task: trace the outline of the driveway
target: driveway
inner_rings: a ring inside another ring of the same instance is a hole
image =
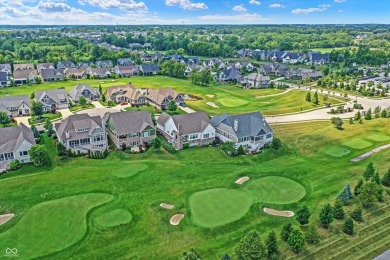
[[[91,109],[85,110],[77,112],[77,114],[87,114],[91,116],[98,116],[102,117],[108,112],[112,113],[119,112],[124,108],[120,106],[119,106],[107,108],[108,107],[100,106],[102,107],[98,107]]]
[[[63,119],[65,119],[69,117],[70,115],[74,115],[73,114],[69,109],[63,109],[59,110],[56,112],[60,112],[62,116]]]
[[[28,119],[32,118],[29,116],[27,117],[16,117],[14,118],[17,123],[18,126],[21,122],[22,123],[28,127],[31,127],[28,121]]]
[[[104,107],[100,102],[96,101],[92,102],[92,104],[97,108],[104,108]]]
[[[187,113],[194,113],[197,112],[187,107],[179,106],[178,107],[179,109]]]

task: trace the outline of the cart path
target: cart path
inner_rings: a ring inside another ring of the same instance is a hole
[[[376,148],[366,153],[350,160],[353,162],[358,162],[363,160],[371,156],[372,155],[377,153],[383,150],[390,148],[390,144],[386,144],[388,145],[384,145]]]

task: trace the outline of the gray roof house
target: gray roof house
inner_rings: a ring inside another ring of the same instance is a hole
[[[117,60],[117,65],[120,66],[130,66],[134,64],[131,59],[132,58],[121,58]]]
[[[34,92],[34,101],[37,102],[42,102],[43,106],[43,110],[46,112],[54,112],[59,109],[65,109],[69,107],[69,101],[67,93],[65,89],[57,89],[55,90],[50,90],[40,91]]]
[[[73,62],[69,61],[60,61],[59,63],[58,61],[57,68],[58,69],[60,69],[73,68],[73,69],[77,67],[76,66]]]
[[[161,109],[166,109],[170,101],[173,100],[175,101],[177,105],[181,106],[185,106],[185,103],[183,97],[176,91],[171,88],[162,88],[158,89],[149,89],[146,98],[148,102]]]
[[[304,61],[304,54],[291,52],[285,52],[281,57],[284,63],[293,64],[299,63]]]
[[[64,70],[62,69],[46,68],[48,69],[41,69],[40,72],[40,76],[43,82],[49,82],[62,81],[64,78]]]
[[[322,54],[319,52],[310,52],[309,51],[308,56],[307,54],[309,62],[306,64],[311,65],[323,65],[327,63],[329,63],[329,53],[326,53]]]
[[[220,141],[225,142],[229,141],[235,143],[236,147],[242,146],[249,151],[256,151],[264,147],[265,144],[272,142],[273,138],[273,131],[263,116],[260,112],[254,112],[250,113],[232,116],[228,114],[224,114],[220,116],[215,116],[211,119],[211,123],[216,129],[216,136]]]
[[[12,73],[12,69],[11,64],[0,64],[0,72],[5,72],[10,76]]]
[[[210,122],[208,115],[204,112],[198,112],[171,116],[165,112],[161,114],[157,121],[157,127],[160,133],[178,150],[182,149],[186,146],[190,147],[197,146],[203,146],[211,144],[215,139],[215,129]]]
[[[146,143],[150,143],[156,136],[156,130],[153,123],[150,113],[147,111],[124,111],[113,113],[107,112],[103,117],[103,122],[106,130],[111,139],[117,148],[128,147],[132,147],[144,145]]]
[[[11,80],[10,75],[6,72],[4,72],[0,71],[0,88],[8,86],[11,86]]]
[[[36,145],[35,139],[32,130],[26,126],[22,122],[19,126],[0,128],[0,172],[5,171],[12,160],[18,160],[22,163],[26,163],[30,162],[29,152],[32,146]]]
[[[35,83],[35,79],[38,75],[38,74],[37,70],[33,69],[29,69],[31,70],[15,70],[13,74],[14,80],[14,84],[16,85],[20,85],[30,83]]]
[[[39,71],[43,69],[55,69],[55,67],[54,63],[38,63],[37,66],[37,70]]]
[[[22,116],[26,116],[30,115],[31,110],[31,106],[30,99],[28,95],[22,95],[18,96],[8,96],[0,97],[0,111],[5,112],[10,116],[13,117]]]
[[[234,67],[232,68],[223,70],[218,74],[216,74],[215,78],[219,83],[236,82],[240,82],[244,79],[243,78],[240,71],[236,68]]]
[[[79,61],[81,62],[77,62],[77,68],[88,67],[92,66],[93,65],[95,64],[91,61]]]
[[[252,73],[244,77],[244,82],[243,84],[245,88],[266,88],[270,87],[271,83],[271,81],[269,77],[261,74],[259,73]]]
[[[137,90],[134,85],[128,84],[130,85],[124,85],[114,86],[107,88],[105,94],[107,99],[108,99],[117,103],[126,102],[130,103],[132,106],[136,106],[145,105],[146,101],[146,99],[138,88]]]
[[[72,101],[77,104],[79,102],[79,98],[82,96],[88,101],[94,101],[99,100],[100,96],[99,90],[92,87],[91,85],[87,84],[77,84],[69,93],[69,95]]]
[[[111,74],[110,69],[106,68],[88,68],[87,71],[88,74],[92,77],[96,79],[97,78],[104,78],[111,77],[112,73]]]
[[[112,68],[113,66],[113,62],[110,60],[99,60],[101,61],[96,61],[95,65],[96,65],[97,68]]]
[[[155,75],[159,73],[160,69],[158,65],[156,64],[142,64],[140,67],[140,69],[143,73],[144,76],[151,75]]]
[[[102,120],[99,116],[94,116],[92,117],[87,114],[75,114],[77,115],[72,115],[61,121],[62,122],[54,124],[54,129],[57,135],[59,141],[68,149],[70,149],[74,152],[88,153],[88,151],[96,153],[100,153],[106,149],[107,149],[107,134],[104,129],[103,125]]]
[[[34,70],[35,68],[33,63],[29,63],[31,64],[16,64],[12,65],[14,66],[14,72],[20,70]]]

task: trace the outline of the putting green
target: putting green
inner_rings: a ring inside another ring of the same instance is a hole
[[[109,212],[107,212],[97,217],[96,218],[96,223],[99,227],[106,228],[113,227],[129,223],[132,219],[132,215],[128,210],[124,209],[116,209]]]
[[[349,150],[337,145],[332,145],[328,146],[324,149],[325,153],[334,157],[342,157],[350,153],[350,151]]]
[[[222,105],[226,107],[237,107],[245,105],[249,103],[249,101],[243,99],[237,98],[223,98],[218,100],[218,102]]]
[[[106,203],[113,199],[112,195],[100,193],[88,193],[45,202],[36,205],[29,209],[16,225],[3,233],[0,234],[0,248],[9,248],[7,247],[17,248],[21,258],[27,259],[42,257],[51,253],[60,251],[72,245],[83,238],[87,230],[87,223],[86,214],[93,208]]]
[[[343,145],[345,145],[354,149],[358,149],[359,150],[364,149],[371,146],[372,144],[373,143],[364,140],[360,138],[355,138],[343,143]]]
[[[243,190],[247,191],[247,193],[252,195],[253,199],[257,202],[260,202],[276,204],[288,204],[296,202],[300,200],[305,196],[306,192],[305,188],[299,183],[291,179],[283,177],[275,176],[268,176],[256,180],[250,181],[244,186]]]
[[[382,142],[390,140],[390,137],[384,134],[380,133],[375,133],[377,134],[372,134],[368,136],[367,135],[367,139],[374,140],[372,141]]]
[[[192,195],[189,200],[193,223],[199,226],[209,228],[220,226],[233,222],[243,217],[248,211],[253,201],[251,196],[244,192],[239,190],[221,188],[217,189],[212,189],[199,192]]]
[[[118,178],[127,178],[137,174],[147,169],[148,167],[147,165],[143,164],[132,164],[131,167],[128,167],[118,168],[114,170],[113,171],[112,175]]]

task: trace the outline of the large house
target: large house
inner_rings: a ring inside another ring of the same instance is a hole
[[[177,92],[171,88],[162,88],[158,89],[149,89],[146,97],[147,101],[156,107],[161,109],[165,109],[167,108],[170,101],[173,100],[179,106],[185,106],[185,103],[183,97]]]
[[[22,163],[26,163],[30,162],[30,157],[29,152],[32,146],[36,145],[35,139],[32,130],[26,126],[22,122],[19,126],[0,128],[0,172],[6,170],[8,165],[14,160],[18,160]]]
[[[11,79],[7,72],[0,72],[0,88],[8,86],[11,86]]]
[[[130,59],[132,58],[121,58],[117,60],[117,65],[120,66],[130,66],[134,64],[132,60]]]
[[[99,60],[101,61],[96,61],[95,66],[98,68],[112,68],[113,66],[113,62],[110,60]]]
[[[87,71],[88,74],[92,77],[96,79],[97,78],[106,78],[111,77],[112,74],[108,68],[88,68]]]
[[[73,62],[69,61],[60,61],[59,63],[58,61],[57,68],[58,69],[62,69],[71,68],[75,69],[76,67],[76,66]]]
[[[140,67],[140,69],[142,72],[144,76],[155,75],[157,75],[160,71],[160,69],[158,65],[156,64],[142,64]]]
[[[224,114],[220,116],[215,116],[211,119],[211,123],[216,129],[216,138],[223,142],[233,142],[237,148],[241,146],[245,148],[250,151],[256,151],[264,147],[265,144],[272,142],[273,138],[273,131],[272,129],[265,120],[265,119],[260,112],[254,112],[250,113],[232,116],[228,114]]]
[[[54,129],[57,135],[59,141],[68,149],[74,152],[88,153],[89,150],[93,153],[100,153],[107,149],[107,134],[104,129],[100,116],[96,116],[92,117],[87,114],[75,114],[77,115],[72,115],[61,121],[62,122],[54,124]]]
[[[37,102],[41,102],[43,105],[43,110],[46,112],[54,112],[59,109],[65,109],[69,107],[69,101],[67,93],[65,89],[55,89],[57,90],[52,90],[38,91],[34,93],[34,101]]]
[[[40,76],[43,82],[47,83],[48,82],[62,81],[64,78],[63,69],[60,69],[48,68],[46,69],[41,69],[40,72]]]
[[[20,85],[30,83],[35,83],[35,80],[38,75],[38,74],[37,70],[33,69],[29,69],[31,70],[15,70],[13,74],[14,80],[14,84],[16,85]]]
[[[96,101],[100,99],[100,95],[99,90],[92,87],[91,85],[87,84],[77,84],[69,93],[69,95],[72,101],[77,104],[78,103],[81,96],[82,96],[88,101]]]
[[[135,65],[133,65],[123,66],[118,65],[114,67],[114,72],[122,77],[138,76],[139,74],[139,70],[137,66]]]
[[[240,82],[244,79],[243,78],[240,71],[237,68],[233,67],[232,68],[223,70],[220,71],[220,73],[215,75],[215,80],[222,84],[230,82],[234,82],[235,83]]]
[[[319,52],[309,52],[307,55],[309,62],[306,64],[311,65],[323,65],[329,63],[329,53],[322,54]]]
[[[23,116],[27,116],[30,115],[31,110],[31,106],[30,99],[28,95],[22,95],[20,96],[8,96],[0,97],[0,111],[5,112],[11,117]]]
[[[300,68],[296,70],[289,70],[285,75],[286,78],[289,79],[296,79],[303,80],[307,78],[311,79],[312,80],[316,80],[322,77],[322,72],[320,71],[308,69]]]
[[[68,68],[64,69],[64,75],[68,78],[81,79],[87,78],[87,76],[86,69],[79,69],[71,68]]]
[[[300,63],[304,61],[304,54],[300,53],[289,52],[285,52],[282,56],[283,63],[292,64]]]
[[[54,63],[38,63],[37,65],[37,69],[38,71],[46,69],[55,69],[55,67]]]
[[[14,64],[14,72],[17,71],[29,70],[33,70],[35,69],[34,64],[30,63],[31,64]]]
[[[117,148],[128,147],[140,146],[146,143],[150,143],[156,136],[156,130],[153,123],[151,116],[148,111],[126,111],[122,112],[118,112],[114,113],[107,112],[103,117],[103,122],[106,130],[112,141]]]
[[[107,88],[105,94],[108,99],[117,103],[126,102],[127,102],[134,106],[138,106],[145,105],[146,103],[146,99],[139,90],[135,88],[136,87],[130,84],[129,85],[121,86],[115,86]]]
[[[289,69],[288,67],[282,64],[273,62],[274,63],[267,63],[264,65],[260,67],[259,72],[265,75],[271,75],[280,76],[284,76],[287,72]]]
[[[244,84],[243,84],[245,88],[266,88],[270,87],[271,83],[271,82],[270,78],[259,73],[252,73],[244,77]]]
[[[215,129],[210,122],[210,120],[207,114],[203,112],[198,112],[180,115],[176,115],[172,116],[164,112],[157,120],[157,127],[159,130],[167,140],[169,142],[178,150],[182,149],[186,146],[190,147],[197,146],[203,146],[211,144],[215,139]]]
[[[9,76],[13,73],[12,72],[11,64],[0,64],[0,72],[6,72]]]

